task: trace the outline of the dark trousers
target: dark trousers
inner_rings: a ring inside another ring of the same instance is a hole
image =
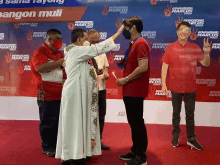
[[[106,90],[103,90],[99,91],[99,98],[98,102],[99,108],[99,116],[100,132],[100,137],[102,140],[102,134],[104,126],[105,117],[106,113]]]
[[[173,130],[172,134],[175,135],[179,135],[181,131],[179,126],[180,124],[180,116],[182,101],[182,97],[184,97],[185,108],[186,120],[186,124],[187,138],[191,138],[195,137],[194,128],[195,127],[194,118],[195,107],[196,93],[176,93],[172,91],[172,97],[173,113],[172,120]]]
[[[57,138],[58,128],[59,116],[60,108],[60,104],[61,100],[47,101],[42,101],[38,100],[37,102],[39,107],[40,125],[39,127],[41,139],[42,139],[42,149],[45,150],[55,151],[56,147]]]
[[[133,146],[131,147],[131,151],[138,155],[139,156],[146,156],[145,154],[148,144],[147,132],[144,121],[143,116],[143,111],[144,97],[133,97],[123,96],[123,100],[125,105],[128,122],[131,128],[131,130]]]

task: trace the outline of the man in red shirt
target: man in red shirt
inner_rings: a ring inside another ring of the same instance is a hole
[[[199,150],[203,150],[203,148],[196,139],[194,131],[195,124],[194,121],[194,117],[196,94],[196,72],[197,60],[204,66],[210,66],[210,58],[209,53],[211,49],[208,40],[204,40],[203,52],[197,44],[191,43],[187,41],[190,35],[191,31],[190,27],[192,26],[187,22],[183,22],[178,25],[177,29],[177,33],[178,39],[177,41],[167,46],[163,59],[162,70],[162,89],[164,93],[168,93],[167,92],[166,80],[168,67],[169,67],[169,72],[168,89],[170,89],[172,94],[172,99],[173,111],[172,124],[174,128],[172,133],[173,137],[171,144],[175,147],[178,146],[179,136],[181,130],[179,126],[180,122],[180,115],[182,100],[182,96],[184,97],[186,116],[186,121],[187,139],[188,137],[187,144],[193,148]]]
[[[66,77],[65,72],[62,67],[64,61],[63,57],[64,57],[63,53],[58,50],[62,48],[62,37],[60,32],[56,29],[51,29],[47,31],[46,40],[41,47],[36,50],[33,54],[30,64],[33,76],[37,84],[38,93],[37,94],[37,101],[39,108],[40,124],[39,128],[40,130],[40,134],[42,141],[42,147],[43,153],[50,157],[55,156],[56,144],[57,139],[58,123],[60,109],[60,105],[62,88],[62,83]]]
[[[125,38],[131,40],[128,50],[125,52],[125,56],[123,60],[119,65],[119,67],[124,68],[123,76],[124,78],[117,79],[116,82],[119,85],[123,86],[123,100],[125,105],[128,122],[131,128],[133,145],[131,148],[131,152],[120,156],[120,159],[125,160],[129,160],[125,165],[135,165],[146,164],[146,154],[145,154],[148,144],[147,132],[146,130],[145,123],[143,117],[143,105],[145,97],[148,95],[149,75],[149,60],[150,54],[149,50],[150,50],[149,46],[146,40],[140,36],[143,29],[143,23],[140,17],[131,17],[123,21],[125,28],[123,34]]]

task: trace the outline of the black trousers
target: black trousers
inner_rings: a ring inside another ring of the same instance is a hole
[[[146,157],[145,153],[148,145],[148,141],[147,132],[143,117],[143,111],[144,97],[135,97],[123,96],[123,100],[125,105],[128,122],[131,128],[132,139],[133,145],[130,150],[139,156],[144,157],[142,156]]]
[[[99,98],[98,102],[99,108],[99,116],[100,132],[100,137],[102,140],[102,135],[104,126],[106,111],[106,90],[102,90],[100,91],[99,92]]]
[[[47,101],[42,101],[38,100],[37,102],[39,107],[40,125],[39,124],[40,135],[42,140],[42,144],[41,145],[43,150],[47,150],[54,151],[56,150],[56,146],[58,129],[59,115],[60,110],[60,106],[61,100]]]
[[[171,90],[172,96],[173,113],[172,120],[173,129],[172,134],[175,135],[179,135],[181,131],[179,126],[180,124],[180,115],[182,103],[182,97],[184,97],[185,108],[186,120],[186,124],[187,138],[191,138],[195,137],[194,129],[195,125],[194,118],[195,107],[196,93],[176,93],[172,91]]]

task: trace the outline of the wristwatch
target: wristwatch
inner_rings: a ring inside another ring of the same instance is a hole
[[[126,82],[130,81],[129,80],[128,76],[126,77],[125,78]]]
[[[161,86],[165,86],[167,84],[161,84]]]

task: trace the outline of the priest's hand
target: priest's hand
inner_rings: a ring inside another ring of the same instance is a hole
[[[97,69],[96,71],[97,75],[99,75],[103,74],[103,69]]]
[[[126,84],[127,82],[125,78],[119,78],[121,79],[117,79],[116,82],[118,86],[122,86]]]
[[[93,139],[91,139],[91,146],[94,148],[96,145],[96,141]]]

